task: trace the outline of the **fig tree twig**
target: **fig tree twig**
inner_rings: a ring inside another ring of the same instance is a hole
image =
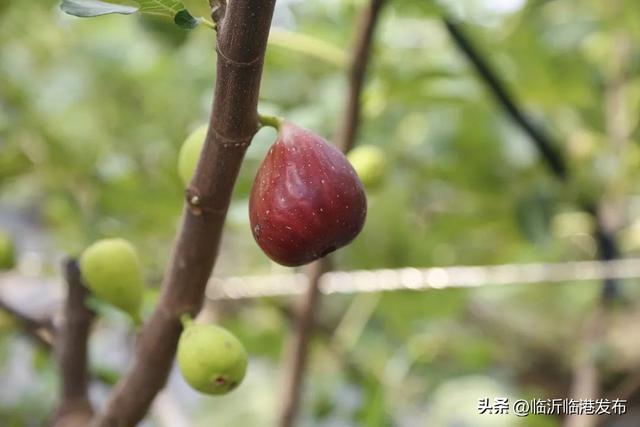
[[[155,396],[164,386],[171,368],[181,330],[180,315],[187,313],[195,316],[203,303],[204,291],[218,253],[220,239],[233,188],[246,150],[258,129],[257,104],[265,51],[275,0],[235,0],[227,6],[224,16],[217,23],[217,75],[213,105],[208,132],[194,177],[186,193],[186,205],[183,211],[182,223],[175,242],[171,259],[163,281],[160,299],[153,313],[141,330],[133,360],[128,372],[115,388],[103,413],[97,416],[94,425],[101,427],[133,427],[145,416]]]
[[[549,134],[542,128],[535,125],[523,111],[513,95],[502,82],[491,67],[457,23],[448,18],[444,18],[444,23],[455,44],[473,65],[478,74],[498,103],[518,126],[530,137],[552,173],[561,180],[566,180],[568,173],[568,169],[566,160]]]
[[[285,350],[285,358],[282,365],[285,370],[284,386],[278,422],[278,426],[287,427],[294,425],[302,390],[303,377],[306,370],[309,343],[314,327],[315,314],[320,303],[319,278],[328,268],[327,264],[329,260],[327,256],[308,265],[307,275],[309,284],[306,292],[299,302],[293,322],[294,330]]]
[[[385,0],[370,0],[369,5],[363,10],[358,23],[352,57],[353,59],[348,74],[348,91],[344,117],[335,133],[335,142],[345,154],[352,149],[356,142],[357,131],[360,125],[361,117],[361,94],[369,61],[373,39],[373,35]]]
[[[445,17],[444,23],[455,44],[473,65],[479,76],[499,104],[509,116],[531,139],[554,176],[562,182],[568,182],[569,174],[566,160],[557,147],[558,146],[547,133],[532,123],[486,61],[460,27],[453,21]],[[603,325],[607,318],[608,306],[617,292],[617,280],[608,277],[604,279],[599,304],[587,320],[582,334],[583,352],[576,362],[571,393],[573,397],[599,393],[598,374],[591,348],[601,339],[604,332]],[[580,200],[581,207],[593,216],[595,223],[593,234],[598,246],[598,257],[605,262],[618,258],[619,252],[614,234],[606,227],[600,204],[592,200]],[[567,417],[566,426],[575,427],[590,426],[591,420],[587,417]]]
[[[22,329],[25,334],[44,350],[49,353],[53,352],[56,345],[56,340],[61,338],[60,331],[55,331],[52,320],[48,318],[36,319],[26,314],[21,310],[1,299],[0,300],[0,310],[4,311],[14,318]],[[116,374],[106,369],[102,369],[99,367],[93,367],[90,371],[90,376],[92,380],[110,386],[116,382]]]
[[[282,366],[286,369],[284,386],[280,410],[277,422],[279,427],[290,427],[294,424],[300,401],[303,380],[305,373],[309,349],[309,342],[314,330],[314,320],[320,301],[319,285],[321,276],[330,269],[330,261],[328,256],[311,264],[308,270],[308,286],[307,291],[299,302],[299,307],[295,321],[294,331],[287,348]],[[360,124],[360,100],[367,67],[370,57],[374,31],[383,5],[385,0],[371,0],[359,17],[351,65],[349,70],[348,93],[346,100],[346,107],[343,120],[336,131],[335,140],[336,145],[346,154],[355,144],[357,130]]]
[[[55,351],[61,378],[60,402],[54,413],[51,424],[52,427],[71,427],[87,425],[92,417],[93,411],[87,393],[89,375],[88,371],[87,350],[91,324],[95,314],[85,304],[85,299],[88,293],[87,288],[83,285],[77,261],[73,259],[68,259],[63,262],[64,273],[67,284],[67,296],[64,307],[62,324],[55,340]]]
[[[528,135],[542,157],[552,174],[561,182],[567,182],[569,177],[569,170],[566,159],[559,149],[556,141],[541,127],[534,125],[533,121],[529,119],[513,95],[509,91],[492,68],[457,23],[444,16],[443,21],[447,30],[455,44],[473,65],[479,77],[485,84],[498,103],[512,120]],[[605,261],[612,260],[618,257],[619,253],[615,237],[605,226],[598,203],[588,200],[580,200],[581,208],[593,215],[595,222],[594,237],[598,245],[599,258]],[[612,279],[606,279],[603,284],[602,293],[602,299],[605,303],[616,294],[616,281]]]
[[[0,309],[8,314],[17,321],[24,333],[36,343],[40,346],[46,349],[51,349],[53,345],[54,330],[50,320],[41,320],[35,319],[9,304],[0,298]]]
[[[605,281],[600,303],[587,320],[582,346],[582,352],[578,354],[572,385],[572,398],[595,398],[602,394],[601,386],[602,380],[597,368],[598,357],[595,350],[605,338],[606,327],[611,319],[610,303],[616,292],[615,281],[609,277]],[[625,98],[625,81],[627,77],[630,53],[628,36],[624,32],[620,32],[614,45],[613,56],[614,62],[608,65],[613,70],[612,75],[606,86],[604,109],[608,140],[613,151],[617,154],[618,166],[622,170],[622,159],[627,145],[630,129]],[[612,234],[605,232],[615,227],[604,223],[605,215],[599,213],[606,208],[605,214],[617,216],[622,211],[619,200],[609,197],[606,205],[596,206],[592,208],[596,212],[594,216],[597,222],[595,231],[601,258],[610,259],[618,256],[616,244]],[[598,425],[598,419],[594,417],[575,415],[568,415],[565,419],[564,427],[594,427]],[[615,14],[620,14],[620,2],[611,2]],[[619,218],[615,218],[610,222],[618,222]]]

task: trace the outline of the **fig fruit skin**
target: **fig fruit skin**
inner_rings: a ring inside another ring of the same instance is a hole
[[[356,171],[365,188],[373,189],[378,187],[383,183],[386,170],[386,159],[383,150],[376,146],[372,145],[361,145],[348,152],[347,157]]]
[[[284,266],[299,266],[320,258],[351,242],[359,233],[364,225],[367,209],[366,197],[363,186],[354,169],[341,151],[316,134],[285,121],[281,125],[278,137],[260,166],[254,181],[249,203],[249,214],[252,233],[259,246],[271,259]]]
[[[196,168],[208,130],[208,125],[205,124],[195,129],[184,141],[180,149],[178,157],[178,173],[180,178],[185,186],[188,186],[192,178]]]
[[[201,393],[215,395],[225,394],[236,388],[244,379],[248,363],[248,355],[242,343],[229,331],[219,326],[208,324],[192,324],[183,331],[178,342],[177,357],[178,366],[183,377],[190,386]]]
[[[81,273],[86,285],[96,297],[118,308],[131,315],[136,323],[140,319],[139,314],[143,299],[144,283],[140,261],[135,247],[129,242],[120,238],[98,240],[82,252],[79,262]]]
[[[12,269],[15,265],[15,250],[12,238],[7,232],[0,230],[0,270],[7,270]]]

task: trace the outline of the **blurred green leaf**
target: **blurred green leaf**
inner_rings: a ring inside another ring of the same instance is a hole
[[[159,15],[174,18],[180,11],[185,10],[185,8],[181,1],[174,0],[136,0],[140,7],[140,12],[145,13]]]
[[[524,195],[517,201],[515,211],[516,216],[519,227],[524,236],[530,241],[534,243],[541,244],[548,242],[551,236],[551,223],[554,213],[554,204],[552,198],[541,190],[535,190]]]
[[[176,14],[174,18],[174,21],[177,26],[183,29],[192,29],[198,26],[199,21],[192,16],[185,8]]]
[[[139,7],[106,2],[98,0],[62,0],[61,9],[68,14],[80,17],[92,17],[110,14],[131,14],[138,12],[145,14],[167,17],[172,18],[175,24],[184,29],[194,29],[200,22],[191,15],[182,2],[175,0],[137,0]]]
[[[80,17],[92,17],[110,14],[131,14],[137,12],[139,8],[131,6],[112,3],[96,0],[62,0],[61,9],[68,14]]]

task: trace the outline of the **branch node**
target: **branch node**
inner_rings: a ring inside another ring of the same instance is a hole
[[[203,214],[214,216],[224,217],[228,209],[219,208],[212,204],[213,198],[202,196],[200,191],[192,185],[186,191],[185,199],[189,210],[193,215],[198,217],[203,216]]]
[[[186,198],[187,205],[190,211],[193,215],[198,216],[202,215],[201,198],[199,192],[196,188],[190,187],[186,191],[185,200]]]
[[[247,62],[239,61],[235,60],[224,54],[218,45],[216,45],[216,50],[219,56],[223,61],[225,65],[232,66],[239,68],[243,68],[262,67],[262,55],[259,55],[255,58]]]

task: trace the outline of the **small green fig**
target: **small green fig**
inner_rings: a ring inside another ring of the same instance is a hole
[[[248,355],[243,345],[232,333],[221,327],[209,324],[196,324],[192,322],[188,322],[180,337],[177,352],[177,362],[182,375],[188,384],[196,390],[206,394],[217,395],[226,394],[238,386],[244,378],[248,361]]]
[[[360,145],[348,153],[347,157],[354,168],[363,184],[368,188],[374,188],[379,186],[383,182],[386,168],[386,161],[384,152],[379,147],[371,145]]]
[[[15,256],[14,245],[10,235],[4,231],[0,230],[0,270],[7,270],[13,268],[15,265]]]
[[[178,173],[184,185],[187,186],[190,182],[195,171],[208,129],[208,125],[202,125],[193,131],[184,141],[179,152],[178,161]]]
[[[120,238],[98,240],[85,250],[80,259],[80,269],[84,280],[87,286],[96,297],[118,308],[131,315],[137,324],[140,320],[140,310],[143,298],[144,286],[142,271],[137,251],[130,242]]]

